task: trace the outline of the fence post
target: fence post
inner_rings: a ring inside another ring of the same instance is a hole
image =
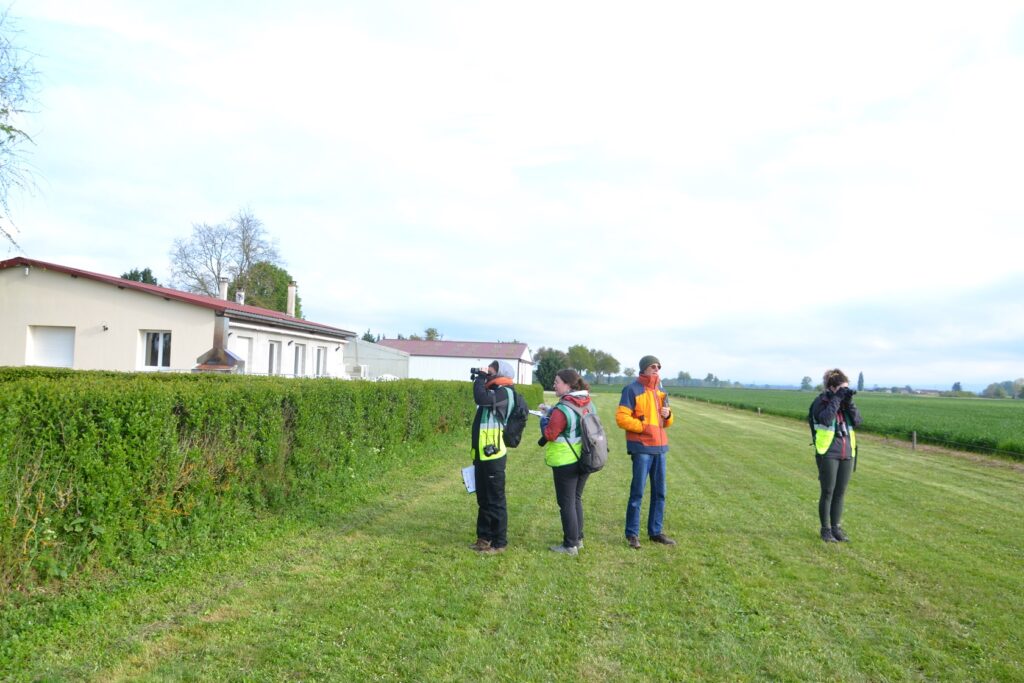
[[[760,417],[761,413],[761,409],[759,406],[757,409],[757,413]]]
[[[912,450],[916,450],[917,440],[917,435],[916,431],[912,431]]]

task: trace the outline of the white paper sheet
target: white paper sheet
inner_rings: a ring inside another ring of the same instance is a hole
[[[466,467],[462,468],[462,477],[468,493],[474,493],[476,489],[475,474],[475,467],[471,465]]]

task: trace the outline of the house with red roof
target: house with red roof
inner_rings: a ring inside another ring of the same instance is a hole
[[[409,377],[423,379],[469,380],[470,368],[487,366],[492,360],[508,360],[516,370],[515,383],[532,383],[533,369],[532,356],[526,343],[514,342],[435,341],[396,339],[381,339],[377,343],[409,354]]]
[[[269,375],[346,377],[343,347],[356,336],[354,332],[294,317],[294,288],[289,291],[290,312],[284,313],[244,304],[244,295],[234,302],[227,300],[227,280],[222,278],[219,299],[21,257],[0,261],[0,366],[44,366],[123,371],[177,371],[212,370]]]

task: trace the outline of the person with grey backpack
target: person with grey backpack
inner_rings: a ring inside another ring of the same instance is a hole
[[[538,443],[545,447],[545,463],[552,468],[556,497],[559,508],[563,534],[562,543],[551,547],[551,551],[576,556],[583,545],[584,519],[582,502],[583,490],[594,466],[585,464],[594,460],[588,454],[593,450],[593,435],[585,432],[584,416],[592,415],[596,418],[596,407],[592,405],[588,385],[574,369],[563,369],[556,373],[553,387],[560,401],[553,407],[540,406],[545,413],[541,420],[542,437]],[[599,469],[608,452],[605,446],[603,457],[598,453]],[[586,445],[588,457],[581,457]]]

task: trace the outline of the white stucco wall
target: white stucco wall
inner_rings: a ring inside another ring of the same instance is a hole
[[[344,358],[345,343],[337,339],[315,334],[289,331],[237,320],[230,320],[229,328],[228,349],[246,362],[245,373],[250,374],[310,377],[323,376],[342,378],[346,376]],[[270,344],[276,342],[281,352],[279,367],[270,372]],[[323,349],[326,371],[318,372],[316,362],[318,348]],[[297,353],[300,358],[300,366],[297,373],[295,365]],[[305,348],[304,361],[300,352],[301,347]]]
[[[172,335],[170,370],[189,370],[195,366],[196,358],[211,348],[215,313],[211,310],[145,293],[59,272],[35,268],[14,267],[0,270],[0,365],[15,366],[25,365],[28,359],[30,326],[70,327],[74,329],[73,369],[144,370],[144,331],[170,331]]]

